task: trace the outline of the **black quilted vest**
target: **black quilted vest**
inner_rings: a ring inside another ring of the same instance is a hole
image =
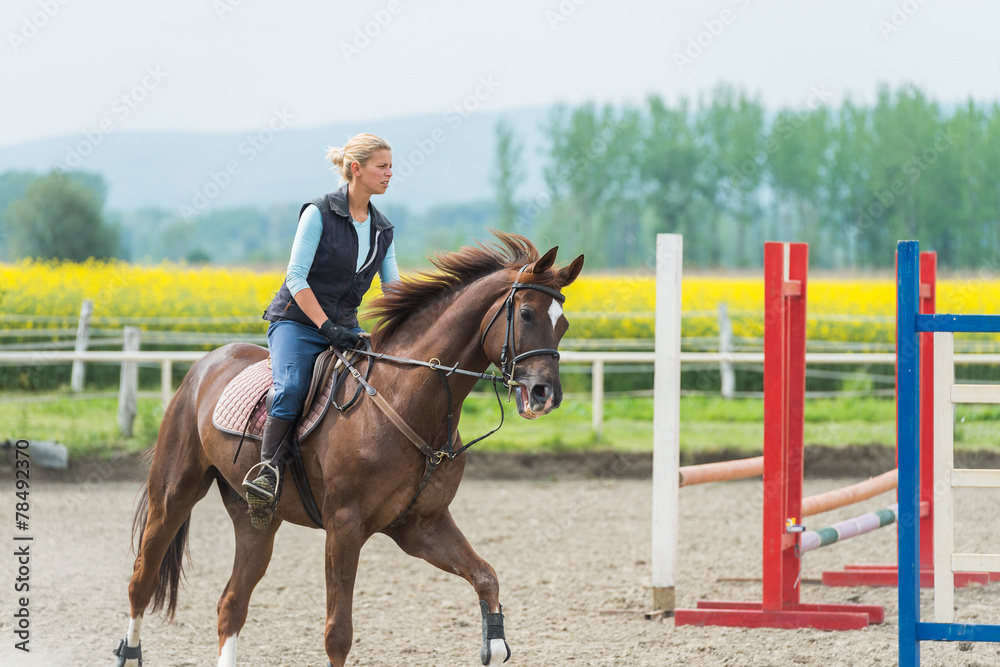
[[[358,326],[357,310],[380,267],[393,238],[393,225],[369,202],[370,232],[371,236],[369,253],[360,271],[356,271],[359,245],[357,231],[349,216],[347,197],[348,186],[346,184],[339,189],[303,205],[299,215],[310,203],[318,207],[322,218],[322,232],[318,247],[306,280],[324,311],[331,320],[345,327]],[[263,319],[273,321],[289,319],[311,326],[316,326],[295,302],[284,280],[280,289],[263,315]]]

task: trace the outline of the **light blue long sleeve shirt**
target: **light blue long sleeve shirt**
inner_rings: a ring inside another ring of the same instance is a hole
[[[286,273],[286,284],[292,295],[308,287],[307,277],[315,256],[322,233],[322,219],[319,209],[314,205],[310,204],[302,211],[297,228]],[[400,276],[396,260],[395,241],[389,245],[385,258],[379,268],[380,281],[384,292],[388,283],[398,280]],[[371,215],[363,224],[351,220],[357,232],[359,244],[356,271],[362,267],[370,251],[370,233]]]

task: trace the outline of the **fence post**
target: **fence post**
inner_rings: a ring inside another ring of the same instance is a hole
[[[76,338],[75,347],[75,352],[85,352],[88,346],[91,320],[93,309],[93,300],[87,299],[82,302]],[[72,365],[71,378],[71,391],[74,393],[80,393],[83,389],[85,377],[85,362],[81,360],[75,360]]]
[[[594,360],[592,363],[592,386],[591,390],[592,398],[592,428],[598,440],[602,436],[603,426],[604,375],[604,360]]]
[[[162,408],[165,411],[172,397],[172,360],[166,359],[161,362],[161,386]]]
[[[121,366],[120,389],[118,407],[118,419],[121,435],[125,437],[132,437],[134,420],[137,413],[138,374],[138,363],[134,361],[122,361]],[[136,327],[123,327],[123,352],[138,352],[140,347],[140,329]]]
[[[733,331],[731,321],[728,315],[728,309],[726,303],[720,303],[719,308],[718,322],[719,332],[719,351],[725,360],[733,351]],[[721,392],[723,399],[734,399],[735,383],[733,365],[729,360],[720,361]]]

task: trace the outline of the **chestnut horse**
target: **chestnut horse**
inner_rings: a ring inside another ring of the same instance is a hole
[[[497,365],[515,395],[518,413],[529,420],[559,407],[562,396],[556,347],[569,325],[563,313],[561,289],[576,279],[584,263],[582,254],[564,268],[554,269],[556,247],[541,256],[526,238],[497,232],[498,242],[434,257],[438,271],[404,280],[372,303],[379,320],[372,334],[373,349],[391,359],[370,357],[369,383],[408,426],[434,448],[461,447],[458,425],[462,403],[491,364]],[[349,412],[332,411],[301,444],[303,463],[326,530],[325,567],[327,594],[325,649],[331,666],[342,667],[352,646],[352,594],[362,545],[375,533],[387,534],[406,552],[467,580],[475,590],[483,617],[482,662],[493,666],[505,662],[511,654],[504,638],[497,573],[473,550],[448,511],[463,475],[465,455],[428,457],[365,395]],[[191,510],[216,482],[235,529],[234,569],[218,603],[219,666],[235,666],[237,637],[245,622],[251,593],[266,572],[276,532],[284,520],[315,528],[292,484],[282,495],[272,523],[264,530],[252,528],[241,482],[249,467],[259,460],[258,448],[246,446],[234,464],[238,437],[218,431],[212,424],[212,412],[223,389],[242,369],[267,357],[267,349],[248,344],[229,344],[210,353],[192,366],[163,416],[147,482],[133,521],[139,546],[128,591],[131,611],[127,634],[115,651],[118,667],[137,667],[141,660],[140,625],[148,605],[173,617]],[[358,388],[353,377],[335,398],[341,402]],[[400,361],[399,357],[432,362],[430,369]],[[442,464],[427,481],[424,474],[435,457]]]

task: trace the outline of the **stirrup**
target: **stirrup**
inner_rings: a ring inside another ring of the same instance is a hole
[[[247,491],[247,501],[251,510],[259,510],[272,508],[275,503],[280,482],[280,472],[277,467],[266,461],[262,461],[249,469],[241,485]],[[270,489],[271,481],[264,474],[265,469],[274,474],[274,487]],[[250,478],[259,467],[260,471],[259,476],[253,479]]]

